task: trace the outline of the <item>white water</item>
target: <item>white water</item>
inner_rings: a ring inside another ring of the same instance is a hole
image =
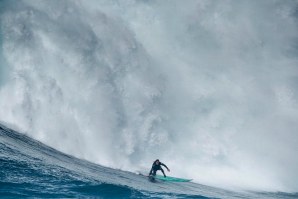
[[[133,171],[148,169],[154,159],[159,158],[171,168],[171,175],[194,178],[196,182],[223,187],[276,191],[298,191],[298,144],[297,125],[298,113],[297,22],[296,13],[297,3],[293,1],[126,1],[61,1],[24,0],[20,1],[4,1],[0,3],[1,31],[0,120],[61,151],[104,165]]]

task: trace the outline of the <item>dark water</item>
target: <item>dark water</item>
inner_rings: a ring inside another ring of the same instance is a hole
[[[98,198],[297,198],[298,194],[272,193],[238,193],[210,187],[193,183],[176,183],[162,182],[152,183],[142,176],[129,172],[108,168],[69,156],[58,151],[30,138],[24,135],[0,125],[0,191],[1,198],[24,198],[28,197],[47,198],[87,198],[91,197]]]

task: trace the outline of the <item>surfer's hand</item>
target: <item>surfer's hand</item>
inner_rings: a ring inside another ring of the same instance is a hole
[[[170,169],[166,169],[168,170],[169,173],[170,171]]]

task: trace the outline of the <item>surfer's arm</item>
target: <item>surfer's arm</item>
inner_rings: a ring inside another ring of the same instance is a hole
[[[161,163],[161,165],[165,167],[169,172],[170,170],[165,164]]]

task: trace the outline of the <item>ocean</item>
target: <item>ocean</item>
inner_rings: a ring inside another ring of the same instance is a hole
[[[94,197],[113,198],[297,198],[298,186],[298,66],[298,2],[294,0],[221,0],[49,0],[0,0],[0,110],[1,138],[1,195],[8,197],[67,198]],[[150,183],[147,178],[139,174],[147,174],[156,158],[170,167],[169,176],[193,180],[183,183],[162,182]]]
[[[261,192],[235,192],[190,182],[162,182],[164,181],[151,182],[144,176],[134,173],[106,167],[62,153],[52,148],[25,135],[0,125],[0,160],[1,168],[0,175],[1,179],[0,194],[1,198],[108,198],[193,198],[269,198],[297,198],[298,194]]]

